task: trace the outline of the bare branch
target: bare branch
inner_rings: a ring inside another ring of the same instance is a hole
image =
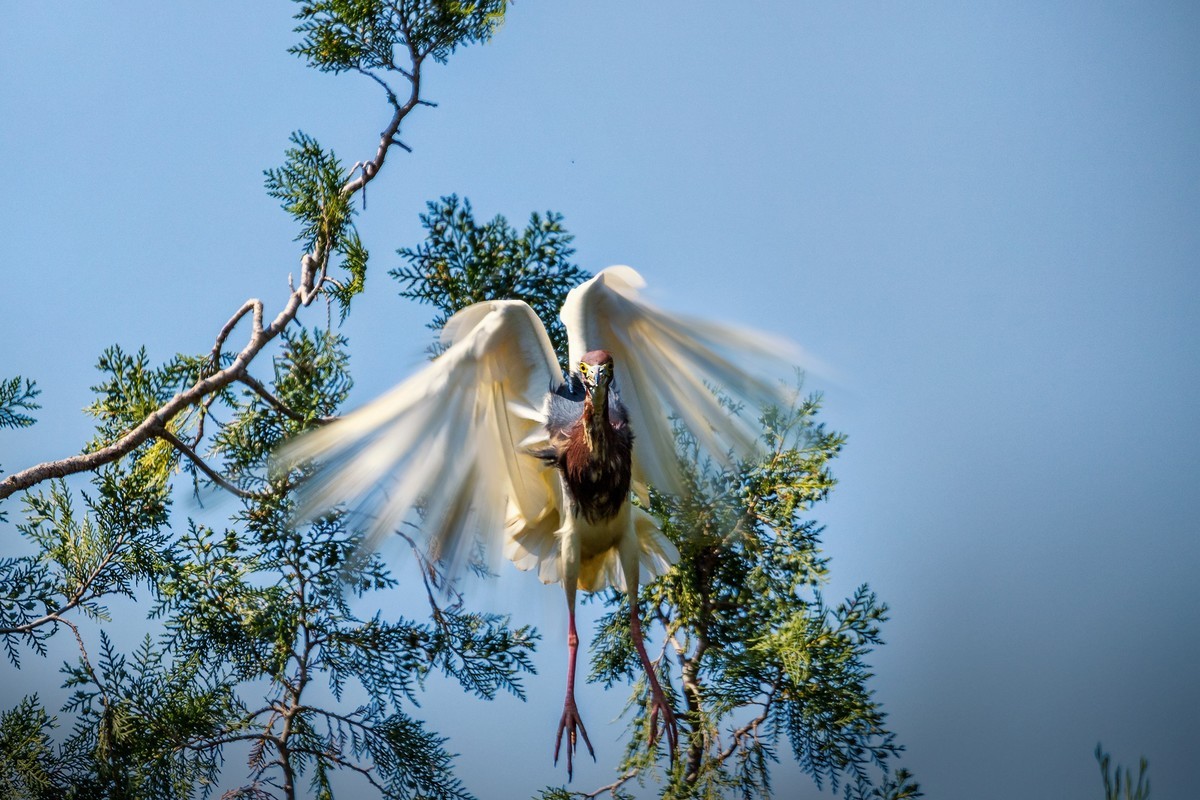
[[[436,590],[440,590],[450,598],[451,602],[448,608],[452,610],[463,607],[463,595],[440,572],[435,562],[430,559],[425,551],[419,547],[414,539],[398,530],[394,532],[409,545],[419,566],[432,617],[439,626],[445,629],[445,612],[436,599]],[[418,528],[412,522],[405,522],[409,527]]]
[[[580,792],[571,794],[585,800],[594,800],[604,793],[609,793],[611,796],[616,797],[616,790],[620,788],[639,774],[639,769],[635,768],[625,773],[614,782],[604,786],[600,787],[589,793]]]
[[[265,741],[269,743],[275,741],[270,734],[254,732],[256,733],[220,735],[209,739],[203,739],[179,744],[176,749],[201,752],[220,747],[227,744],[245,741]]]
[[[109,707],[109,700],[108,695],[95,670],[88,655],[84,641],[77,625],[64,617],[57,620],[71,629],[81,655],[81,663],[99,692],[101,702],[107,711]]]
[[[216,484],[243,499],[257,499],[263,495],[241,489],[228,481],[213,469],[190,447],[168,430],[163,430],[156,435],[169,443],[190,460]]]
[[[307,747],[292,747],[289,752],[296,754],[308,755],[325,759],[342,768],[348,769],[362,776],[379,792],[384,793],[388,790],[375,776],[375,769],[374,765],[367,767],[357,764],[344,758],[339,754],[327,749],[319,750]]]
[[[211,359],[214,366],[220,367],[220,355],[226,340],[237,324],[248,312],[253,311],[253,329],[256,334],[262,331],[263,309],[262,301],[255,299],[250,299],[236,312],[220,331],[211,353]]]
[[[771,690],[762,704],[763,710],[759,715],[741,727],[732,732],[732,741],[729,747],[720,753],[717,758],[718,762],[723,763],[736,752],[742,740],[748,738],[757,738],[757,730],[768,718],[773,704],[780,687],[781,679],[777,678]]]
[[[335,416],[324,416],[311,419],[289,407],[272,394],[262,383],[248,374],[239,376],[238,381],[251,389],[265,400],[276,410],[294,420],[300,422],[312,422],[319,425],[325,425],[339,419]]]
[[[391,86],[376,74],[368,70],[361,67],[355,67],[356,71],[372,80],[381,86],[384,90],[389,104],[394,108],[400,108],[399,101]],[[396,71],[400,72],[405,77],[411,79],[410,74],[395,66]]]
[[[364,163],[360,176],[347,181],[341,188],[342,195],[348,195],[360,189],[373,179],[383,164],[389,149],[395,144],[394,140],[405,117],[420,103],[420,71],[424,56],[415,51],[410,43],[409,49],[412,66],[410,72],[406,72],[398,67],[394,68],[407,77],[411,85],[410,96],[403,105],[396,106],[392,119],[380,136],[380,141],[374,158]]]
[[[145,418],[141,423],[109,445],[91,452],[40,464],[9,476],[0,482],[0,500],[46,480],[92,470],[123,457],[150,439],[166,431],[168,422],[185,409],[203,401],[206,396],[227,386],[243,373],[252,359],[294,319],[301,303],[299,293],[293,293],[284,309],[267,328],[256,330],[247,344],[230,365],[198,381],[186,390],[179,393]]]

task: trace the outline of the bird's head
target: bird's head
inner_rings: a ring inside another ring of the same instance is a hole
[[[605,395],[613,377],[613,358],[609,352],[602,350],[594,350],[586,353],[582,356],[578,365],[578,371],[586,388],[594,400]]]

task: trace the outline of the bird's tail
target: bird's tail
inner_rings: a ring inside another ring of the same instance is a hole
[[[558,515],[554,513],[553,520],[549,518],[530,523],[517,517],[510,518],[510,528],[505,554],[520,569],[531,570],[536,568],[543,583],[558,583],[563,577],[561,550],[557,535]],[[665,573],[680,557],[674,544],[661,532],[656,519],[643,509],[635,506],[631,510],[639,547],[639,583],[644,583]],[[627,586],[618,548],[614,547],[581,562],[577,586],[582,590],[592,592],[611,586],[627,592]]]

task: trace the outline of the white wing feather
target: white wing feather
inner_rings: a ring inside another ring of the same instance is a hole
[[[731,455],[748,458],[756,450],[760,435],[759,414],[765,406],[786,404],[791,398],[782,381],[804,358],[799,348],[782,338],[663,311],[640,298],[638,291],[645,282],[633,268],[615,265],[570,292],[560,314],[569,334],[571,364],[575,365],[586,351],[602,348],[612,354],[615,364],[615,381],[635,435],[633,457],[634,483],[649,483],[667,491],[680,492],[682,488],[671,418],[676,417],[695,437],[702,449],[722,463]],[[713,387],[742,409],[732,416],[713,392]]]
[[[364,516],[368,548],[419,513],[421,528],[431,539],[435,553],[453,560],[461,556],[465,544],[463,533],[473,528],[497,538],[508,528],[510,536],[527,525],[542,523],[549,512],[556,512],[558,502],[546,473],[554,470],[525,451],[529,444],[546,439],[541,406],[548,389],[564,380],[545,329],[529,305],[519,301],[495,301],[476,304],[451,317],[441,336],[448,349],[421,371],[366,406],[325,427],[285,444],[275,458],[287,468],[309,461],[320,461],[320,469],[303,491],[298,517],[310,518],[346,501]]]

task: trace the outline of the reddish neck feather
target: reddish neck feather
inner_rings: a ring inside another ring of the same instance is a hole
[[[593,405],[592,394],[589,390],[585,396],[582,423],[584,438],[589,451],[594,459],[603,460],[606,455],[609,433],[608,405],[605,391],[599,392],[599,410]]]

